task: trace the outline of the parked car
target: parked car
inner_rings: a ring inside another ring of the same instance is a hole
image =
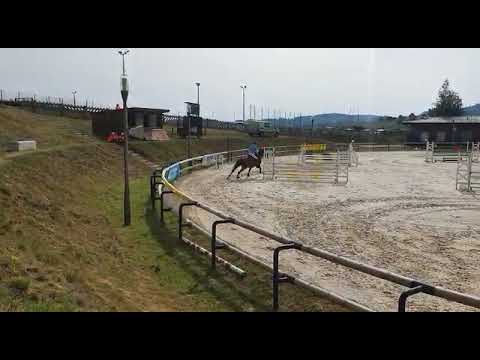
[[[107,142],[119,143],[123,143],[125,141],[125,137],[124,133],[111,132],[106,138]]]
[[[279,129],[273,127],[271,123],[267,121],[262,121],[248,120],[245,124],[245,131],[251,136],[258,136],[262,137],[267,136],[273,136],[275,137],[279,136]]]

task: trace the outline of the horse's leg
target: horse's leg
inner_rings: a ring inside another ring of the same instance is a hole
[[[237,174],[237,179],[240,179],[240,173],[244,171],[246,168],[242,163],[242,166],[240,170]]]
[[[228,176],[227,179],[231,178],[230,177],[233,173],[240,165],[238,159],[234,166],[231,172]]]
[[[248,172],[247,175],[247,179],[249,177],[251,169],[253,168],[251,167],[250,167]]]

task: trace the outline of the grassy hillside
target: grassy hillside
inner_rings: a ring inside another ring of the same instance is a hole
[[[248,272],[248,276],[242,280],[222,269],[211,274],[208,260],[176,240],[176,218],[168,213],[166,226],[160,226],[157,213],[150,211],[148,188],[150,170],[134,159],[130,159],[132,226],[122,227],[123,184],[122,179],[122,151],[120,147],[74,133],[89,133],[90,121],[32,114],[21,110],[3,107],[0,111],[0,128],[3,144],[11,140],[28,137],[37,140],[39,150],[25,153],[6,153],[3,149],[0,153],[0,266],[0,311],[247,311],[270,310],[271,274],[225,251],[221,254]],[[281,288],[282,308],[288,310],[341,310],[343,309],[308,292],[285,283]],[[134,143],[134,147],[145,150],[151,159],[169,159],[173,156],[182,155],[184,140],[173,140],[170,144]],[[222,134],[213,131],[194,149],[203,153],[222,146],[224,140]],[[206,237],[191,231],[189,236],[196,241],[206,244]]]
[[[41,149],[50,149],[55,147],[92,142],[79,134],[91,134],[91,124],[89,120],[73,119],[36,114],[16,108],[0,105],[0,156],[5,154],[7,144],[11,141],[21,139],[36,139],[38,148]]]

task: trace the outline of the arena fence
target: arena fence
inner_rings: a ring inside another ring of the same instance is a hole
[[[363,143],[351,142],[354,151],[359,152],[365,152],[388,151],[415,151],[413,150],[423,149],[425,143],[415,143],[393,144],[385,144],[367,143]],[[336,144],[343,147],[349,144]]]
[[[446,162],[451,161],[455,162],[459,160],[459,158],[465,157],[471,152],[475,152],[475,149],[478,149],[478,143],[472,143],[468,142],[464,143],[439,143],[431,142],[427,141],[425,147],[425,161],[427,162],[434,163],[438,161]]]
[[[461,156],[458,157],[456,177],[456,189],[462,191],[470,192],[474,193],[480,191],[480,164],[478,161],[478,155],[476,155],[474,150],[465,156],[461,157]]]
[[[211,232],[199,226],[198,228],[211,238],[211,265],[214,269],[217,261],[216,251],[225,248],[258,264],[272,272],[272,307],[275,312],[279,309],[279,297],[278,288],[281,283],[288,282],[307,288],[320,295],[340,304],[359,311],[373,311],[369,307],[311,283],[299,277],[279,271],[280,259],[280,253],[284,251],[299,251],[366,274],[406,287],[407,289],[400,294],[398,300],[398,312],[405,312],[407,298],[419,292],[480,309],[480,298],[434,285],[395,273],[335,254],[331,252],[303,244],[295,240],[275,234],[222,212],[196,200],[176,187],[174,183],[177,178],[190,171],[208,167],[219,167],[231,163],[233,159],[247,150],[243,149],[232,152],[215,153],[175,162],[153,172],[150,179],[150,192],[152,208],[155,209],[156,201],[160,199],[160,215],[162,222],[165,211],[175,211],[178,216],[178,240],[186,239],[183,235],[183,228],[193,222],[186,222],[185,208],[195,207],[214,215],[219,219],[211,225]],[[233,224],[242,228],[276,241],[278,245],[272,252],[272,265],[266,263],[262,260],[232,244],[224,240],[218,239],[216,232],[217,226],[226,223]],[[171,203],[171,208],[165,205]],[[168,199],[164,198],[168,195]]]

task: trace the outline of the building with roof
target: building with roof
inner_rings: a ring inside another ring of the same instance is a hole
[[[480,141],[480,116],[459,116],[455,117],[431,117],[423,119],[404,121],[403,124],[409,125],[409,129],[406,141],[409,143],[424,143],[427,141],[455,143],[472,142],[476,142]]]
[[[130,136],[148,140],[153,139],[157,136],[158,130],[163,128],[164,122],[164,114],[168,113],[170,110],[138,107],[128,108],[128,124]],[[107,110],[96,114],[92,114],[92,133],[102,138],[108,136],[111,132],[115,132],[119,133],[123,132],[123,112],[120,108],[116,110]]]

